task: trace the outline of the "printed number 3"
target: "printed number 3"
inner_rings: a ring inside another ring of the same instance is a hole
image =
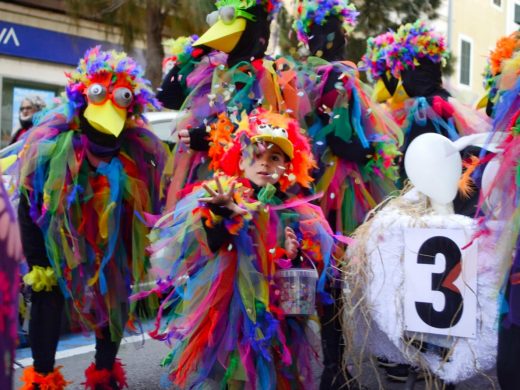
[[[443,329],[453,327],[460,321],[463,310],[463,298],[458,288],[453,284],[459,276],[461,272],[461,251],[455,242],[446,237],[438,236],[429,239],[423,243],[419,250],[417,262],[420,264],[435,264],[435,258],[437,254],[443,254],[446,260],[446,267],[443,273],[432,273],[432,280],[431,289],[443,293],[445,300],[445,304],[443,310],[439,311],[435,310],[432,303],[424,302],[415,302],[417,312],[421,319],[427,324],[433,327]]]

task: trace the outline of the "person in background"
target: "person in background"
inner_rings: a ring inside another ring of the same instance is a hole
[[[43,109],[46,105],[44,101],[40,96],[36,95],[29,95],[24,98],[21,102],[20,106],[19,115],[20,128],[15,131],[11,137],[10,144],[16,143],[33,125],[33,118],[35,114]]]

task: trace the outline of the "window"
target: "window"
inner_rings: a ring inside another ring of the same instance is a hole
[[[471,74],[470,70],[471,66],[471,43],[467,40],[461,38],[460,55],[460,69],[459,82],[463,85],[470,86]]]
[[[502,3],[502,1],[500,0],[492,0],[493,4],[498,7],[501,7]]]
[[[520,4],[516,3],[514,9],[514,22],[518,25],[520,25]]]

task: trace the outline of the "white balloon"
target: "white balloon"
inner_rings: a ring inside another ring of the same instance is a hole
[[[451,203],[457,195],[458,185],[462,172],[462,161],[459,152],[451,140],[441,135],[436,133],[428,133],[417,137],[409,146],[406,152],[404,160],[404,164],[407,175],[414,186],[421,192],[427,196],[436,203],[445,205]]]

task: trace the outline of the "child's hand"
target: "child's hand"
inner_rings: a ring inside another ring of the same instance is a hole
[[[293,229],[289,227],[285,227],[285,249],[287,257],[291,260],[293,260],[297,255],[299,247],[299,243],[297,239],[296,235]]]
[[[233,181],[228,192],[224,191],[218,177],[215,178],[217,186],[217,192],[210,188],[207,184],[203,184],[204,189],[212,196],[201,198],[199,199],[200,201],[216,205],[216,206],[225,207],[231,211],[235,215],[243,215],[247,214],[247,210],[241,208],[234,202],[233,197],[236,182]]]

